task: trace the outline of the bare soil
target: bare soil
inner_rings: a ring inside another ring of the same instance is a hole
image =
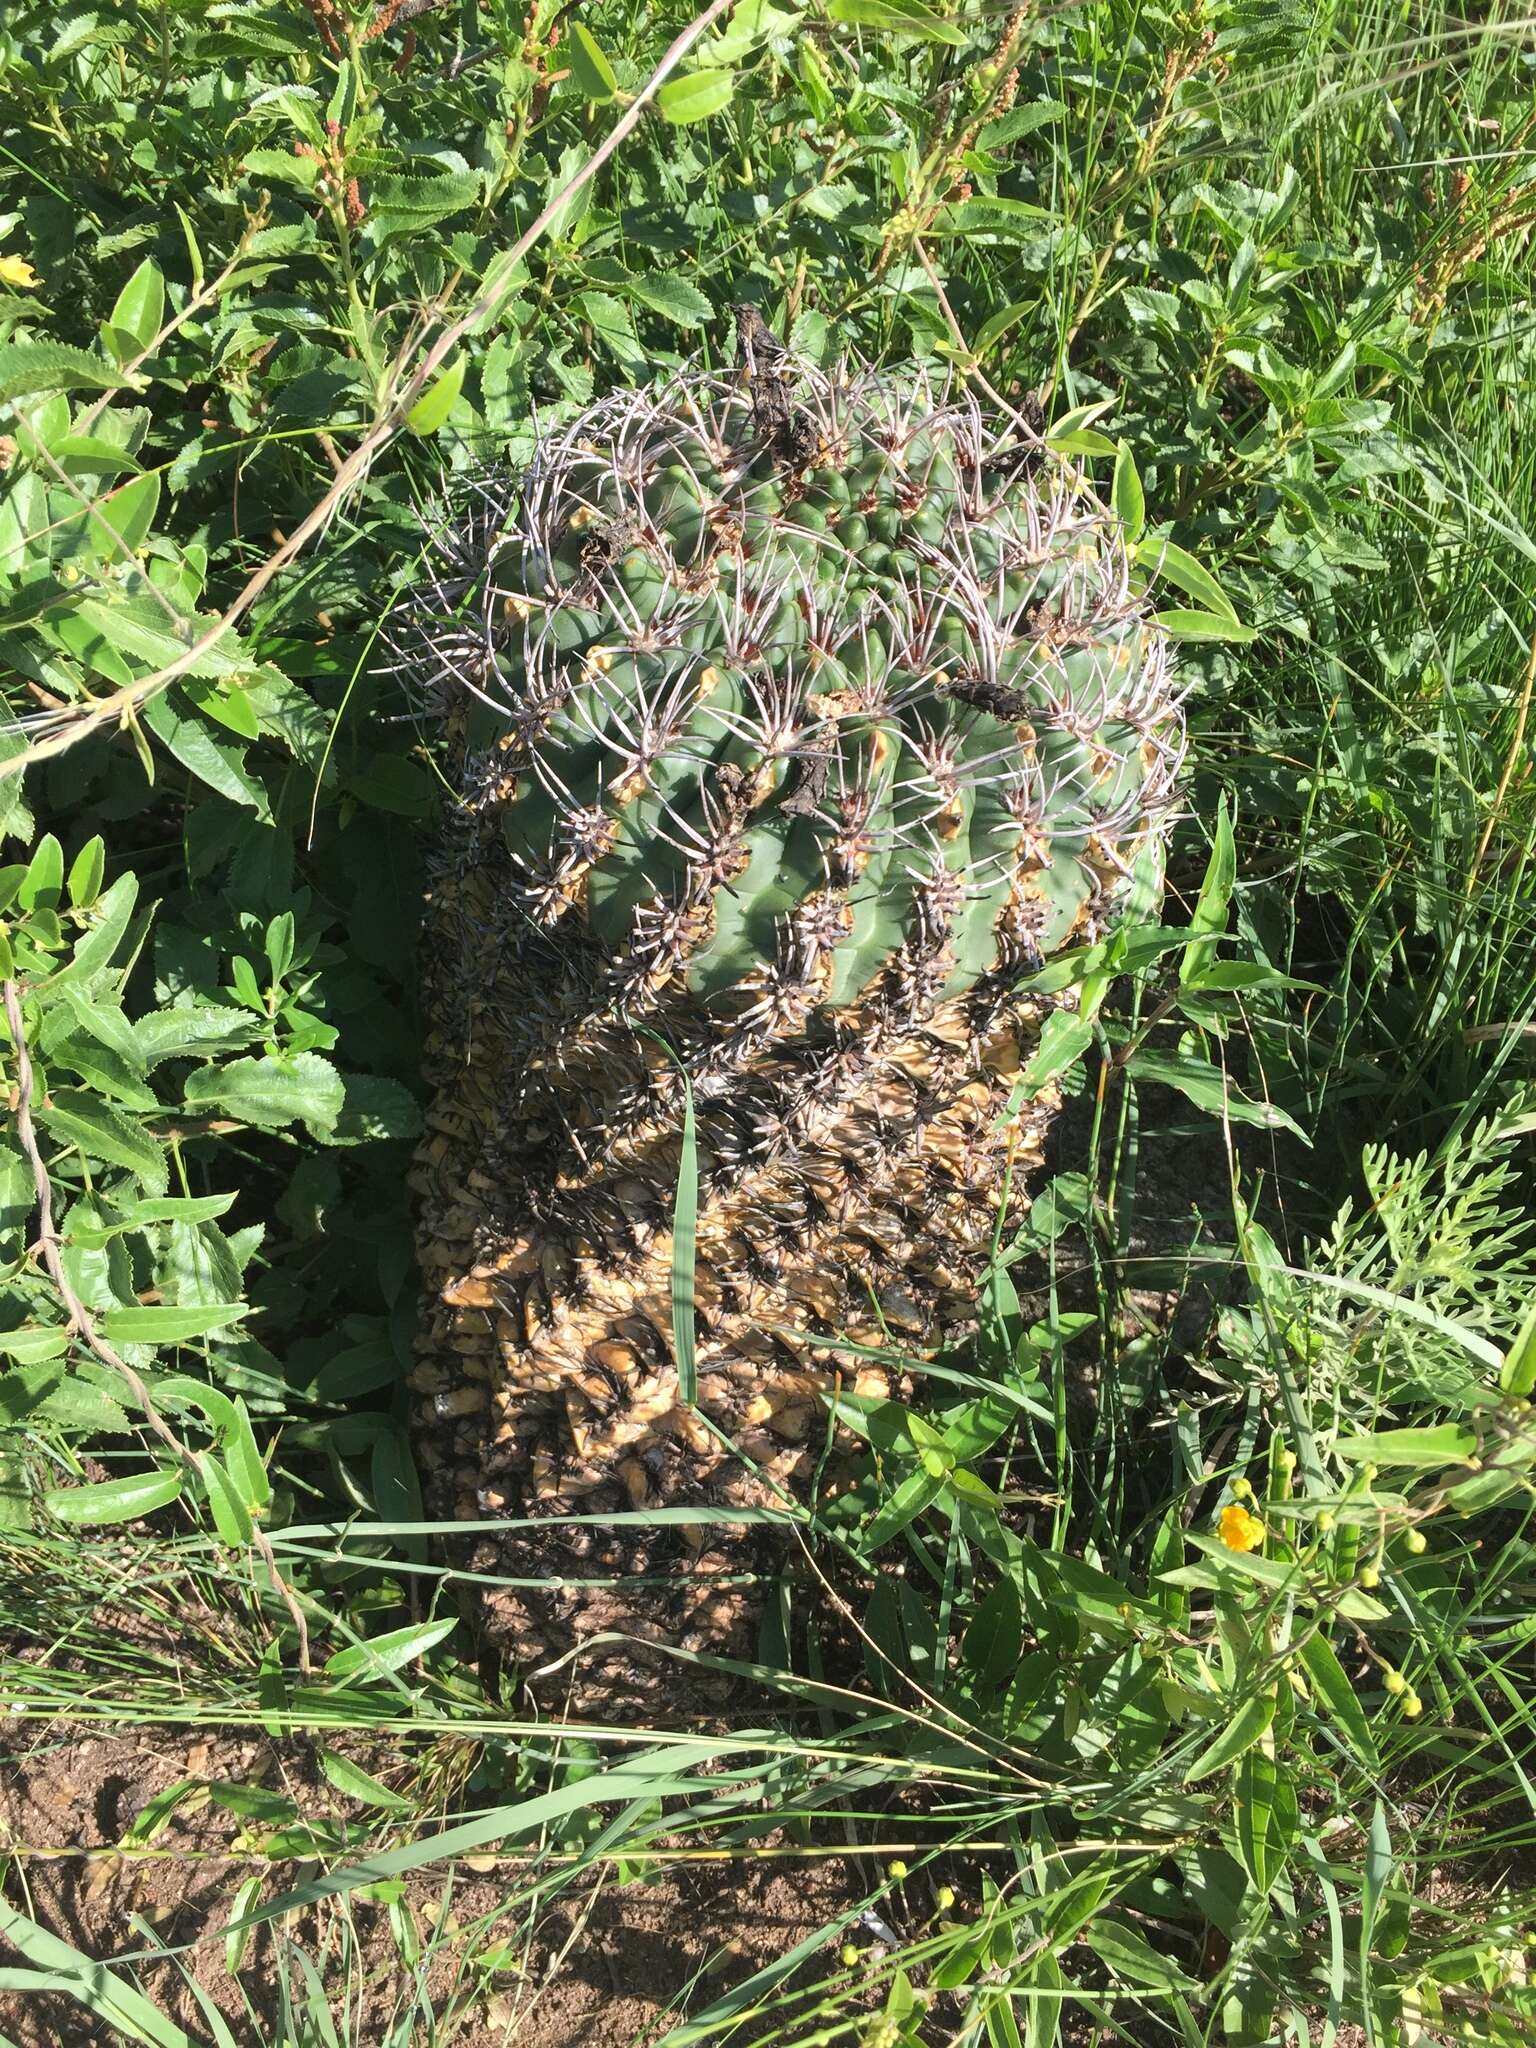
[[[198,2040],[208,2039],[207,2021],[173,1962],[126,1963],[149,1946],[132,1917],[146,1922],[225,2015],[242,2047],[258,2048],[280,2003],[279,1969],[287,1967],[297,2003],[304,1989],[290,1950],[285,1964],[266,1929],[254,1938],[237,1987],[226,1969],[223,1936],[240,1883],[260,1869],[268,1898],[313,1873],[316,1865],[266,1857],[242,1842],[240,1819],[214,1804],[179,1809],[144,1851],[123,1853],[117,1845],[147,1802],[182,1778],[263,1785],[296,1799],[307,1820],[358,1816],[319,1776],[306,1745],[159,1730],[153,1739],[63,1730],[21,1732],[0,1754],[0,1867],[6,1900],[85,1955],[116,1967]],[[647,1882],[593,1874],[532,1921],[507,1906],[507,1881],[477,1858],[476,1870],[427,1871],[407,1885],[405,1903],[429,1957],[424,1996],[433,2007],[392,2038],[478,2048],[573,2048],[594,2040],[643,2044],[820,1930],[867,1890],[863,1876],[837,1856],[757,1864],[683,1863]],[[383,1906],[354,1900],[348,1910],[332,1900],[306,1913],[288,1938],[314,1960],[335,2011],[357,2014],[350,2040],[373,2047],[418,2001]],[[0,1993],[0,2032],[21,2048],[115,2048],[122,2038],[64,1996]],[[799,1980],[813,1982],[837,1965],[831,1942],[802,1967]],[[344,1909],[350,1918],[351,1954],[342,1939]]]

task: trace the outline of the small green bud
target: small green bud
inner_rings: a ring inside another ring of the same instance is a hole
[[[1407,1690],[1407,1682],[1402,1673],[1394,1667],[1388,1667],[1384,1674],[1383,1681],[1385,1689],[1389,1695],[1398,1696],[1405,1694]]]
[[[1409,1691],[1403,1698],[1402,1709],[1405,1718],[1412,1720],[1419,1718],[1423,1711],[1423,1704],[1419,1696]]]
[[[1413,1555],[1422,1555],[1427,1547],[1427,1539],[1419,1529],[1411,1529],[1405,1535],[1404,1540],[1405,1548]]]
[[[1372,1564],[1362,1568],[1359,1577],[1361,1586],[1368,1591],[1380,1586],[1381,1574],[1377,1566]]]
[[[887,1871],[890,1878],[898,1882],[908,1877],[910,1869],[904,1860],[897,1858],[891,1860],[887,1866]]]
[[[1330,1511],[1324,1510],[1317,1515],[1315,1525],[1319,1534],[1328,1534],[1335,1526],[1335,1515]]]
[[[936,1908],[941,1912],[950,1910],[956,1902],[956,1893],[952,1887],[946,1885],[938,1888],[935,1895]]]
[[[850,1941],[842,1945],[839,1952],[840,1960],[844,1967],[851,1968],[860,1962],[861,1953],[858,1947]]]

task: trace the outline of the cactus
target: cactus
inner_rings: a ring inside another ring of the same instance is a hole
[[[1103,931],[1138,870],[1155,871],[1181,754],[1182,724],[1163,637],[1133,589],[1119,526],[1075,473],[1028,432],[994,426],[967,391],[915,372],[819,371],[785,356],[733,377],[686,373],[656,393],[616,392],[543,441],[520,486],[483,478],[451,505],[433,541],[434,570],[393,621],[401,667],[448,719],[456,793],[433,894],[428,996],[436,1105],[417,1171],[423,1261],[435,1302],[418,1368],[423,1452],[439,1507],[476,1516],[700,1499],[735,1505],[779,1498],[807,1480],[824,1438],[830,1384],[878,1395],[887,1376],[836,1346],[929,1345],[965,1327],[1006,1174],[1037,1161],[1054,1096],[1029,1104],[1005,1136],[998,1120],[1050,1003],[1020,987],[1050,957]],[[681,1401],[672,1342],[671,1214],[689,1102],[697,1129],[698,1402]],[[594,1604],[571,1593],[502,1603],[513,1648],[543,1647],[589,1624]],[[719,1639],[723,1608],[696,1556],[658,1626],[684,1638]]]

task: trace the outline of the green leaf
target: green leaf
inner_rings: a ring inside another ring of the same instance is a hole
[[[1477,1453],[1479,1439],[1474,1431],[1459,1424],[1447,1423],[1423,1428],[1389,1429],[1337,1440],[1333,1447],[1337,1455],[1347,1460],[1428,1470],[1453,1465],[1466,1465]]]
[[[1124,1922],[1094,1917],[1082,1931],[1082,1938],[1115,1975],[1131,1983],[1169,1991],[1196,1990],[1198,1985],[1170,1959],[1154,1948],[1139,1931]]]
[[[53,990],[66,982],[77,985],[89,983],[97,974],[108,968],[130,924],[137,899],[138,878],[130,872],[122,875],[92,906],[92,922],[76,942],[70,960],[43,985]]]
[[[201,1114],[217,1110],[250,1124],[277,1129],[299,1120],[322,1135],[331,1132],[343,1108],[346,1093],[341,1079],[329,1062],[313,1051],[291,1055],[267,1055],[199,1069],[188,1077],[183,1095],[187,1108]]]
[[[569,53],[572,75],[577,86],[589,100],[600,103],[612,98],[617,90],[617,80],[608,59],[585,26],[578,21],[572,24]]]
[[[1215,1739],[1195,1760],[1186,1771],[1183,1782],[1187,1785],[1195,1783],[1228,1766],[1256,1743],[1269,1727],[1276,1710],[1276,1699],[1271,1695],[1261,1695],[1244,1702]]]
[[[1095,1023],[1079,1011],[1057,1010],[1051,1012],[1042,1028],[1037,1046],[1026,1064],[1017,1086],[1023,1100],[1033,1100],[1050,1084],[1077,1062],[1093,1042]]]
[[[736,72],[720,69],[704,69],[673,79],[659,89],[655,103],[663,118],[680,125],[701,121],[716,115],[730,105],[735,93]]]
[[[1528,1397],[1536,1387],[1536,1307],[1532,1307],[1505,1355],[1499,1374],[1499,1388],[1512,1399]]]
[[[248,1545],[254,1532],[252,1519],[231,1476],[219,1458],[207,1451],[195,1455],[194,1463],[209,1503],[218,1537],[229,1548],[238,1549]]]
[[[1297,1653],[1317,1699],[1348,1738],[1356,1759],[1363,1767],[1376,1774],[1380,1768],[1380,1760],[1368,1721],[1353,1688],[1328,1640],[1319,1632],[1302,1640]]]
[[[964,32],[915,0],[831,0],[826,12],[831,20],[855,26],[863,26],[916,37],[958,48],[965,47],[967,38]]]
[[[59,342],[9,343],[0,348],[0,403],[37,393],[78,389],[113,390],[123,382],[120,374],[95,357]]]
[[[418,436],[428,436],[438,431],[445,423],[459,397],[464,379],[467,356],[460,352],[415,402],[406,415],[406,426]]]
[[[1255,630],[1221,614],[1183,609],[1174,609],[1155,613],[1154,622],[1171,640],[1195,642],[1226,642],[1246,645],[1257,637]]]
[[[145,258],[118,296],[108,320],[109,329],[127,337],[133,345],[132,353],[144,352],[155,339],[163,322],[165,295],[163,278],[152,258]]]
[[[372,1807],[393,1811],[414,1811],[413,1802],[392,1790],[347,1758],[329,1749],[322,1748],[317,1752],[322,1770],[329,1783],[343,1795]]]
[[[1006,1578],[993,1587],[976,1608],[963,1639],[962,1660],[974,1673],[978,1693],[985,1694],[1006,1681],[1018,1664],[1023,1650],[1023,1615],[1018,1589]]]
[[[690,1406],[697,1406],[698,1388],[696,1355],[695,1290],[696,1230],[698,1195],[697,1147],[693,1096],[688,1074],[683,1072],[684,1114],[678,1177],[673,1210],[673,1252],[671,1286],[672,1333],[680,1400]]]
[[[152,1305],[108,1309],[103,1319],[104,1333],[113,1344],[178,1344],[226,1327],[250,1313],[249,1304],[238,1303],[196,1304],[184,1307]]]
[[[49,832],[38,844],[17,891],[17,902],[22,910],[32,910],[38,908],[53,909],[59,906],[64,886],[64,864],[62,848],[57,838]]]
[[[1184,953],[1180,969],[1180,981],[1186,988],[1207,974],[1213,962],[1218,938],[1226,931],[1232,890],[1236,875],[1236,853],[1226,793],[1220,799],[1209,858],[1196,905],[1188,927],[1193,940]]]
[[[1203,610],[1219,615],[1233,624],[1238,623],[1236,610],[1215,578],[1189,553],[1170,540],[1149,535],[1140,539],[1135,550],[1135,560],[1151,571],[1156,579],[1171,583],[1198,601]]]
[[[34,1111],[37,1118],[59,1140],[78,1146],[88,1156],[125,1169],[135,1174],[149,1193],[164,1194],[167,1184],[167,1170],[162,1147],[131,1117],[97,1100],[92,1094],[80,1090],[60,1089]]]
[[[246,769],[241,749],[215,739],[201,715],[187,707],[184,694],[172,688],[155,697],[141,712],[141,719],[182,766],[229,801],[253,809],[265,821],[271,819],[270,805],[264,785]]]
[[[678,277],[654,273],[625,279],[621,287],[631,299],[686,329],[698,329],[714,319],[714,308],[710,299],[695,286]]]
[[[184,1474],[177,1468],[83,1486],[51,1489],[44,1496],[44,1505],[54,1518],[74,1526],[86,1527],[122,1523],[140,1518],[176,1500],[182,1493]]]
[[[1220,1068],[1191,1054],[1155,1051],[1142,1046],[1133,1053],[1126,1068],[1136,1079],[1173,1087],[1202,1109],[1218,1117],[1263,1128],[1285,1128],[1307,1143],[1305,1132],[1282,1108],[1267,1102],[1253,1100],[1237,1093]]]
[[[1127,544],[1133,547],[1141,536],[1145,518],[1145,502],[1143,489],[1129,444],[1123,440],[1118,443],[1111,492],[1111,507],[1122,522]]]
[[[70,867],[67,880],[67,890],[71,906],[77,910],[89,908],[99,895],[105,872],[106,857],[104,841],[99,834],[86,842]]]
[[[328,1677],[344,1680],[360,1677],[364,1679],[386,1676],[407,1666],[452,1633],[457,1624],[453,1617],[399,1629],[338,1651],[328,1659],[324,1668]]]
[[[1299,1808],[1294,1783],[1287,1770],[1256,1746],[1246,1753],[1238,1766],[1234,1783],[1236,1834],[1241,1860],[1260,1895],[1268,1893],[1281,1876],[1299,1828]]]

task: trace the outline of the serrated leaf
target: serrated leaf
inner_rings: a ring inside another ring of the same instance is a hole
[[[714,308],[710,299],[694,285],[676,276],[651,273],[624,279],[622,288],[631,299],[686,329],[697,329],[714,319]]]
[[[58,1140],[76,1145],[89,1156],[134,1173],[149,1193],[164,1194],[167,1184],[167,1170],[162,1147],[131,1117],[106,1105],[84,1090],[60,1089],[34,1111],[37,1118]]]
[[[74,347],[53,341],[9,343],[0,348],[0,403],[43,392],[81,389],[110,390],[118,388],[122,381],[121,375],[102,361]]]
[[[70,960],[43,984],[48,988],[55,988],[67,981],[78,986],[88,983],[99,973],[108,968],[129,926],[137,900],[138,880],[132,873],[123,873],[93,906],[91,923],[75,944]]]
[[[48,1512],[57,1520],[79,1527],[102,1526],[135,1520],[175,1501],[183,1490],[183,1473],[179,1468],[71,1488],[50,1489],[43,1497]]]
[[[332,1132],[345,1103],[343,1082],[329,1062],[313,1051],[291,1055],[267,1055],[199,1069],[188,1077],[183,1095],[187,1108],[202,1114],[218,1109],[233,1118],[266,1128],[280,1128],[299,1120],[322,1136]]]
[[[113,1344],[172,1344],[186,1342],[239,1321],[251,1311],[244,1302],[195,1304],[187,1306],[148,1305],[108,1309],[103,1319],[104,1334]]]
[[[270,805],[264,785],[246,769],[241,749],[215,738],[203,717],[189,706],[183,693],[171,688],[153,699],[140,713],[141,720],[181,765],[220,795],[237,804],[253,809],[264,822],[271,819]]]

